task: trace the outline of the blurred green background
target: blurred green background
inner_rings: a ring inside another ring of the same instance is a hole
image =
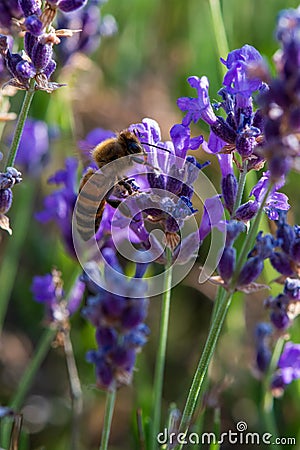
[[[185,80],[190,75],[207,75],[210,81],[210,97],[217,100],[222,78],[220,56],[226,59],[226,54],[219,55],[208,0],[109,0],[101,11],[114,15],[120,30],[114,37],[104,38],[98,51],[92,55],[92,60],[82,56],[76,64],[61,71],[59,82],[68,82],[68,87],[51,94],[37,93],[30,114],[38,118],[45,114],[49,123],[59,125],[62,130],[60,139],[53,145],[51,160],[40,180],[26,181],[16,191],[10,220],[17,235],[19,227],[23,229],[20,256],[15,253],[9,237],[4,236],[1,243],[1,258],[7,261],[5,279],[8,285],[13,283],[2,343],[0,367],[1,403],[6,404],[17,387],[22,373],[42,332],[43,308],[32,300],[30,289],[32,276],[47,273],[54,266],[63,271],[66,288],[70,285],[76,265],[65,253],[55,226],[38,224],[32,216],[33,212],[42,210],[43,197],[52,190],[46,183],[47,177],[60,167],[65,156],[77,154],[76,142],[96,126],[119,131],[147,116],[159,121],[164,139],[168,139],[168,132],[172,125],[181,121],[182,116],[176,105],[177,97],[194,94]],[[266,432],[259,413],[259,403],[261,399],[261,384],[254,374],[254,347],[253,330],[257,320],[268,320],[263,307],[264,292],[245,297],[237,296],[233,304],[210,371],[213,404],[221,405],[222,430],[235,430],[235,423],[241,420],[247,422],[249,430],[262,433]],[[211,284],[198,285],[199,268],[197,265],[182,285],[173,290],[163,401],[163,419],[166,424],[168,407],[173,401],[182,409],[200,352],[206,336],[215,289]],[[22,448],[64,450],[69,448],[70,403],[67,376],[63,351],[59,349],[52,349],[47,357],[26,400],[24,429],[31,433],[30,437],[24,437]],[[159,299],[151,299],[148,322],[151,329],[150,340],[139,357],[133,385],[119,390],[113,422],[110,450],[140,449],[135,433],[135,410],[142,406],[145,418],[149,412],[158,328],[160,305]],[[283,8],[299,6],[297,1],[272,0],[224,0],[221,4],[229,48],[233,50],[247,43],[256,47],[269,61],[277,48],[274,33],[277,13]],[[71,333],[84,394],[84,413],[81,425],[82,449],[93,450],[98,448],[104,410],[105,394],[94,388],[95,379],[92,366],[85,362],[85,351],[95,347],[93,330],[78,314],[73,318]],[[296,437],[300,446],[299,418],[300,414],[300,382],[294,382],[286,391],[284,398],[274,401],[280,436]],[[291,203],[294,209],[290,220],[300,222],[300,209],[294,191],[300,181],[297,174],[291,174],[284,192],[291,194]],[[209,408],[204,420],[204,429],[210,432],[214,408]],[[218,187],[219,174],[214,161],[207,171]],[[23,93],[18,93],[13,100],[13,110],[18,111]],[[299,342],[300,334],[297,320],[292,331],[293,339]],[[202,129],[194,127],[194,134],[208,133],[204,125]],[[199,150],[198,158],[203,161],[205,157]],[[24,222],[24,208],[29,214]],[[28,194],[34,186],[35,195]],[[274,274],[266,274],[269,281]],[[223,392],[222,383],[227,386]]]

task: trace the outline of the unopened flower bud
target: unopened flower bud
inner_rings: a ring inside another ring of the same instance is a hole
[[[43,28],[43,24],[39,18],[35,15],[29,15],[31,16],[27,17],[24,23],[25,26],[28,32],[35,36],[39,36],[42,34]]]
[[[34,48],[32,53],[32,61],[36,69],[40,72],[47,67],[47,66],[51,60],[52,59],[53,49],[51,44],[43,44],[39,42],[38,42]]]
[[[236,148],[238,152],[242,157],[243,158],[247,158],[252,155],[254,147],[255,147],[256,143],[255,138],[251,136],[250,137],[246,137],[242,135],[238,135],[236,141]]]
[[[239,285],[237,286],[242,286],[247,285],[256,280],[261,273],[263,269],[264,265],[263,261],[260,256],[255,256],[250,258],[249,258],[243,267],[239,275],[237,284]]]
[[[236,134],[235,130],[227,124],[225,120],[221,117],[217,117],[217,121],[211,125],[211,130],[219,137],[226,142],[231,144],[235,144],[237,135]]]
[[[22,60],[17,64],[16,69],[20,77],[26,78],[28,79],[32,78],[36,75],[36,71],[34,66],[33,65],[33,64],[28,61],[24,60]]]
[[[218,269],[218,271],[220,275],[225,282],[228,282],[231,278],[233,274],[235,268],[236,258],[236,249],[232,247],[225,247],[221,258],[219,262]]]
[[[273,252],[270,257],[270,261],[272,265],[277,271],[283,275],[290,276],[293,274],[293,271],[289,260],[285,254],[277,252]]]
[[[224,200],[225,205],[229,212],[232,213],[236,198],[238,185],[237,180],[234,174],[233,173],[229,173],[229,174],[222,178],[222,192]]]
[[[40,15],[41,13],[41,7],[40,9],[41,4],[40,0],[19,0],[20,5],[23,11],[25,17],[27,17],[36,14],[36,15]]]
[[[80,8],[86,4],[87,2],[87,0],[61,0],[58,2],[58,6],[61,11],[66,12],[71,12],[76,10]]]
[[[249,201],[242,205],[237,209],[235,214],[235,218],[244,222],[246,222],[252,219],[256,214],[259,208],[259,204],[257,201],[253,200],[249,200]]]
[[[272,354],[269,348],[263,343],[262,343],[258,346],[256,356],[256,363],[258,368],[260,372],[264,373],[267,372],[271,359]]]

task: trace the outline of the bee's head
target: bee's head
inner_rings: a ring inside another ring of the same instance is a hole
[[[120,132],[119,138],[123,141],[127,148],[129,154],[144,153],[144,150],[138,138],[134,133],[127,130]]]

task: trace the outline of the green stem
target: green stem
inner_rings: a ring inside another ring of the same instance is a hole
[[[18,119],[14,134],[13,140],[11,145],[7,161],[7,167],[10,167],[14,165],[15,160],[17,153],[23,130],[25,123],[35,91],[35,80],[31,78],[30,83],[30,88],[26,91],[21,109]]]
[[[164,374],[168,328],[170,307],[172,274],[171,261],[172,254],[170,250],[167,250],[167,263],[165,269],[164,290],[162,299],[160,328],[158,349],[157,353],[155,371],[154,379],[153,410],[153,418],[150,449],[155,450],[157,443],[157,438],[159,431],[161,415],[161,406]]]
[[[19,265],[20,253],[27,235],[29,225],[32,214],[32,206],[34,202],[34,196],[36,185],[33,181],[29,184],[15,187],[18,191],[16,197],[13,207],[15,212],[14,219],[14,227],[13,237],[7,240],[7,244],[5,250],[5,256],[2,261],[0,269],[0,284],[1,288],[0,301],[0,335],[2,330],[5,317],[9,301],[16,277]]]
[[[219,55],[225,58],[229,52],[229,47],[228,43],[221,9],[220,0],[209,0],[211,14],[214,31],[214,35],[216,39],[217,47]],[[226,74],[226,67],[222,64],[220,64],[220,69],[222,77]]]
[[[115,390],[107,392],[106,404],[104,422],[102,435],[101,442],[99,449],[100,450],[107,450],[112,420],[116,396],[116,391]]]
[[[69,330],[66,330],[64,337],[64,347],[65,353],[68,372],[72,404],[72,423],[71,436],[70,449],[75,450],[79,447],[80,425],[80,420],[82,412],[83,401],[82,400],[82,392],[76,364]]]
[[[220,303],[218,308],[216,311],[214,320],[211,325],[206,343],[198,364],[191,386],[186,403],[183,414],[179,430],[179,433],[183,433],[186,434],[190,425],[202,388],[216,345],[219,336],[232,299],[232,293],[228,292]],[[183,445],[175,447],[181,449]]]
[[[18,411],[22,405],[27,394],[46,355],[48,351],[55,336],[57,330],[54,328],[47,328],[44,332],[40,340],[36,350],[31,361],[26,369],[20,382],[16,394],[11,401],[9,406],[16,411]],[[3,447],[7,448],[9,440],[10,430],[10,426],[7,424],[3,429]]]
[[[248,162],[246,159],[243,163],[242,170],[241,170],[239,179],[238,186],[237,194],[233,209],[233,216],[235,212],[238,209],[241,204],[244,190],[247,176],[247,168]]]
[[[271,384],[271,380],[274,373],[285,342],[285,337],[280,337],[277,341],[275,346],[269,367],[262,386],[263,392],[262,400],[261,405],[261,410],[265,426],[268,433],[272,434],[272,441],[274,442],[278,436],[277,427],[275,418],[274,413],[274,399],[270,388]],[[280,446],[277,444],[271,444],[271,448],[280,450]]]

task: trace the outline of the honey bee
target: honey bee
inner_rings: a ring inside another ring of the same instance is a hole
[[[109,190],[103,199],[101,194],[104,190],[108,178],[100,174],[91,178],[96,172],[94,169],[89,169],[80,182],[79,191],[80,194],[78,199],[76,211],[77,228],[79,233],[83,240],[87,241],[96,233],[99,228],[106,203],[116,208],[120,205],[121,200],[111,199],[110,197],[116,188],[120,191],[123,189],[130,196],[135,190],[134,185],[126,178],[122,175],[131,163],[125,164],[121,161],[119,165],[114,165],[111,175],[117,182],[116,186]],[[117,160],[123,157],[137,154],[143,156],[143,158],[132,159],[133,161],[146,163],[146,153],[141,143],[136,135],[132,132],[128,130],[123,130],[114,138],[110,138],[97,145],[92,152],[92,158],[100,169],[109,163]],[[101,198],[100,205],[98,199]]]

